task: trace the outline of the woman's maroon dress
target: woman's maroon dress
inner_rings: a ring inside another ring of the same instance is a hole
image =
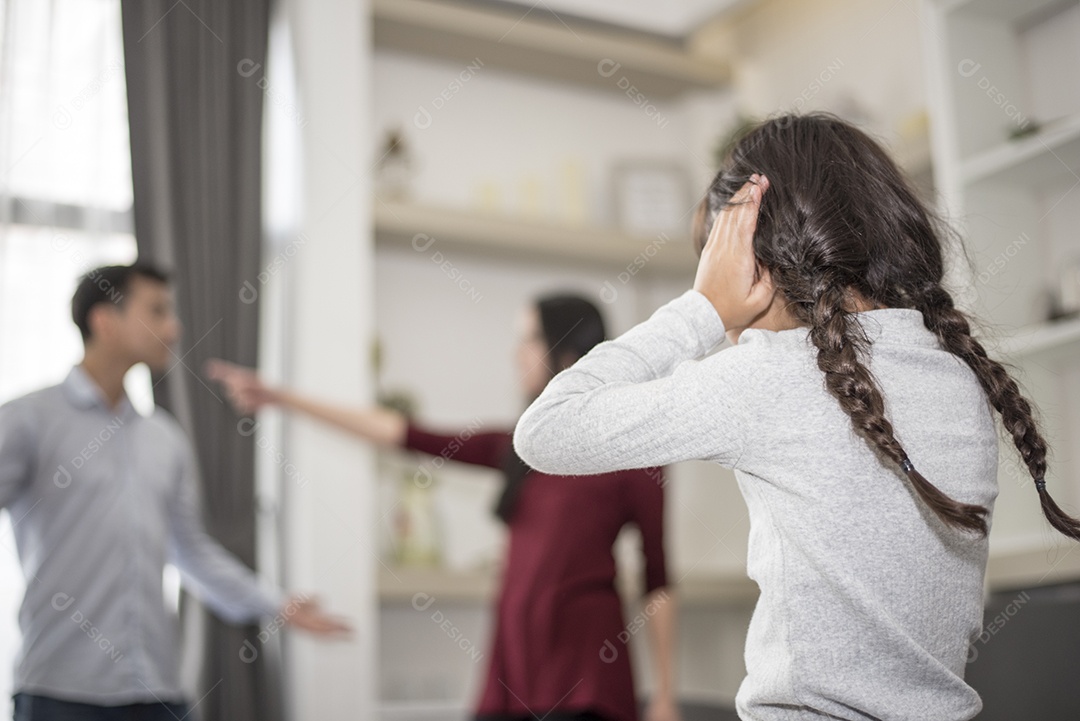
[[[509,548],[500,590],[488,674],[477,708],[476,715],[501,714],[540,717],[550,711],[592,711],[612,721],[637,721],[638,715],[627,642],[630,636],[640,631],[641,624],[627,624],[615,585],[615,562],[611,548],[622,526],[631,522],[640,528],[645,563],[644,593],[667,586],[663,538],[663,475],[659,467],[589,476],[554,476],[532,471],[525,475],[509,526]],[[403,446],[451,460],[501,469],[512,446],[512,432],[490,432],[453,436],[433,433],[410,423]]]

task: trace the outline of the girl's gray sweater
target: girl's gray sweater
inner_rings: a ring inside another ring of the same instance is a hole
[[[725,338],[725,327],[705,296],[692,289],[658,309],[652,317],[615,340],[603,342],[571,368],[557,375],[521,418],[514,433],[515,448],[526,463],[540,471],[557,474],[589,474],[704,458],[733,469],[751,519],[747,570],[760,589],[744,652],[748,674],[735,698],[741,719],[758,721],[826,718],[899,721],[958,721],[972,718],[981,708],[980,698],[963,680],[970,645],[981,632],[987,540],[944,526],[921,502],[898,467],[856,434],[849,418],[826,389],[806,327],[786,331],[745,330],[735,345],[708,356]],[[885,397],[887,416],[916,469],[954,499],[991,508],[997,493],[998,439],[993,411],[973,372],[958,358],[942,349],[916,309],[889,308],[855,314],[872,343],[867,363]]]

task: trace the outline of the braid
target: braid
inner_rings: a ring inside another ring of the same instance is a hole
[[[843,308],[847,297],[843,284],[825,278],[824,289],[820,291],[811,309],[811,328],[809,336],[818,350],[818,367],[825,375],[826,388],[835,397],[858,431],[886,455],[901,466],[918,495],[945,524],[986,534],[988,529],[986,519],[987,509],[977,505],[960,503],[946,495],[915,470],[898,440],[886,415],[883,397],[870,372],[858,358],[866,350],[866,338],[854,328],[849,313]]]
[[[1020,456],[1034,479],[1044,515],[1052,526],[1064,535],[1080,541],[1080,522],[1064,513],[1050,495],[1045,486],[1048,444],[1039,432],[1030,403],[1021,395],[1017,383],[1009,374],[1003,365],[989,358],[981,344],[971,335],[969,321],[963,313],[954,307],[953,299],[945,289],[936,284],[923,294],[919,304],[925,326],[936,334],[942,347],[960,358],[972,369],[995,409],[1001,414],[1003,426],[1011,436]]]

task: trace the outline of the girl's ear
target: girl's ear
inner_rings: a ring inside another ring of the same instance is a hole
[[[752,306],[756,307],[760,306],[763,309],[768,307],[777,291],[770,272],[768,269],[759,263],[756,272],[757,277],[752,284],[748,300]]]

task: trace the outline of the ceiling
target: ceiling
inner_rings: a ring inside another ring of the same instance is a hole
[[[496,0],[498,4],[519,6],[535,17],[549,16],[553,13],[559,16],[580,18],[644,32],[676,37],[685,37],[706,20],[739,6],[746,4],[748,0],[623,0]]]

